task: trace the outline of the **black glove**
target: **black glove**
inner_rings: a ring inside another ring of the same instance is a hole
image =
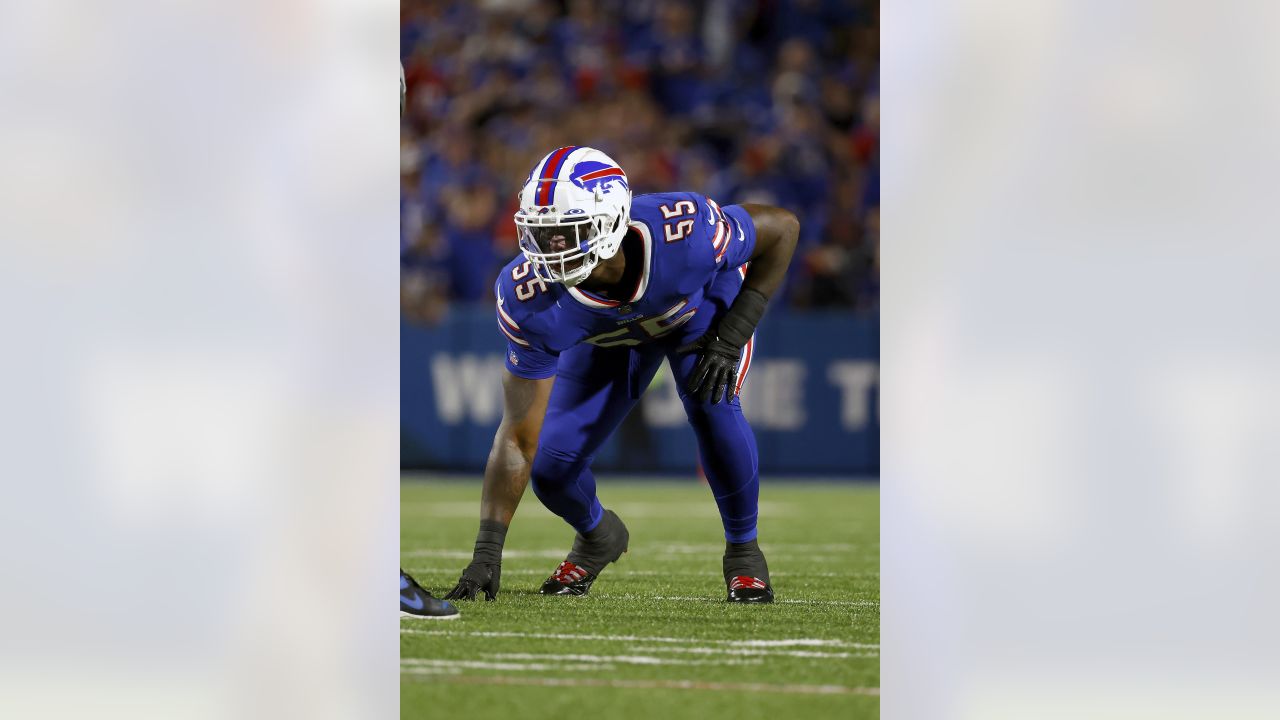
[[[677,349],[678,354],[699,352],[699,360],[689,378],[686,386],[688,393],[700,402],[718,403],[722,396],[726,402],[731,400],[737,384],[737,367],[743,348],[750,339],[765,309],[768,300],[762,293],[750,288],[743,288],[721,320],[701,337]]]
[[[507,528],[498,522],[486,520],[481,523],[473,553],[473,561],[464,570],[457,584],[445,595],[445,599],[456,600],[475,600],[478,591],[483,591],[486,600],[490,601],[495,600],[500,588],[501,554]]]

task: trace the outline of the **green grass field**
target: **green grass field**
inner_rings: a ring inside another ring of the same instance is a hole
[[[535,591],[569,550],[574,532],[527,493],[507,538],[500,596],[496,602],[461,603],[462,618],[449,621],[401,620],[401,716],[405,718],[456,717],[518,719],[578,717],[625,718],[873,718],[879,715],[879,528],[878,485],[766,482],[761,493],[760,543],[767,555],[778,602],[763,607],[725,604],[720,566],[724,541],[710,490],[696,482],[621,482],[605,478],[598,483],[602,502],[621,516],[630,529],[630,552],[603,572],[587,597],[541,597]],[[478,521],[479,478],[466,483],[416,479],[401,484],[402,566],[438,596],[450,589],[468,560]]]

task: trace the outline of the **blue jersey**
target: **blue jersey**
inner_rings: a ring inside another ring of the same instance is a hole
[[[755,228],[747,212],[739,206],[719,207],[713,200],[696,193],[663,193],[635,196],[631,208],[631,229],[641,240],[643,263],[635,288],[625,300],[605,298],[582,289],[539,280],[524,257],[519,255],[502,269],[495,285],[498,326],[508,341],[507,368],[518,377],[540,379],[555,376],[558,355],[583,342],[603,347],[625,347],[682,337],[692,329],[706,330],[711,314],[726,307],[738,292],[755,244]]]

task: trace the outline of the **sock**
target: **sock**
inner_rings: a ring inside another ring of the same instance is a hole
[[[764,554],[760,549],[756,539],[747,542],[739,543],[727,542],[722,566],[726,580],[739,575],[755,577],[769,583],[769,573]]]

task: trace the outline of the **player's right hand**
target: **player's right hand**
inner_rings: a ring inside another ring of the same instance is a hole
[[[445,599],[454,600],[475,600],[478,592],[483,591],[486,600],[491,601],[495,600],[500,588],[500,563],[491,562],[473,561],[463,572],[457,584],[445,595]]]

